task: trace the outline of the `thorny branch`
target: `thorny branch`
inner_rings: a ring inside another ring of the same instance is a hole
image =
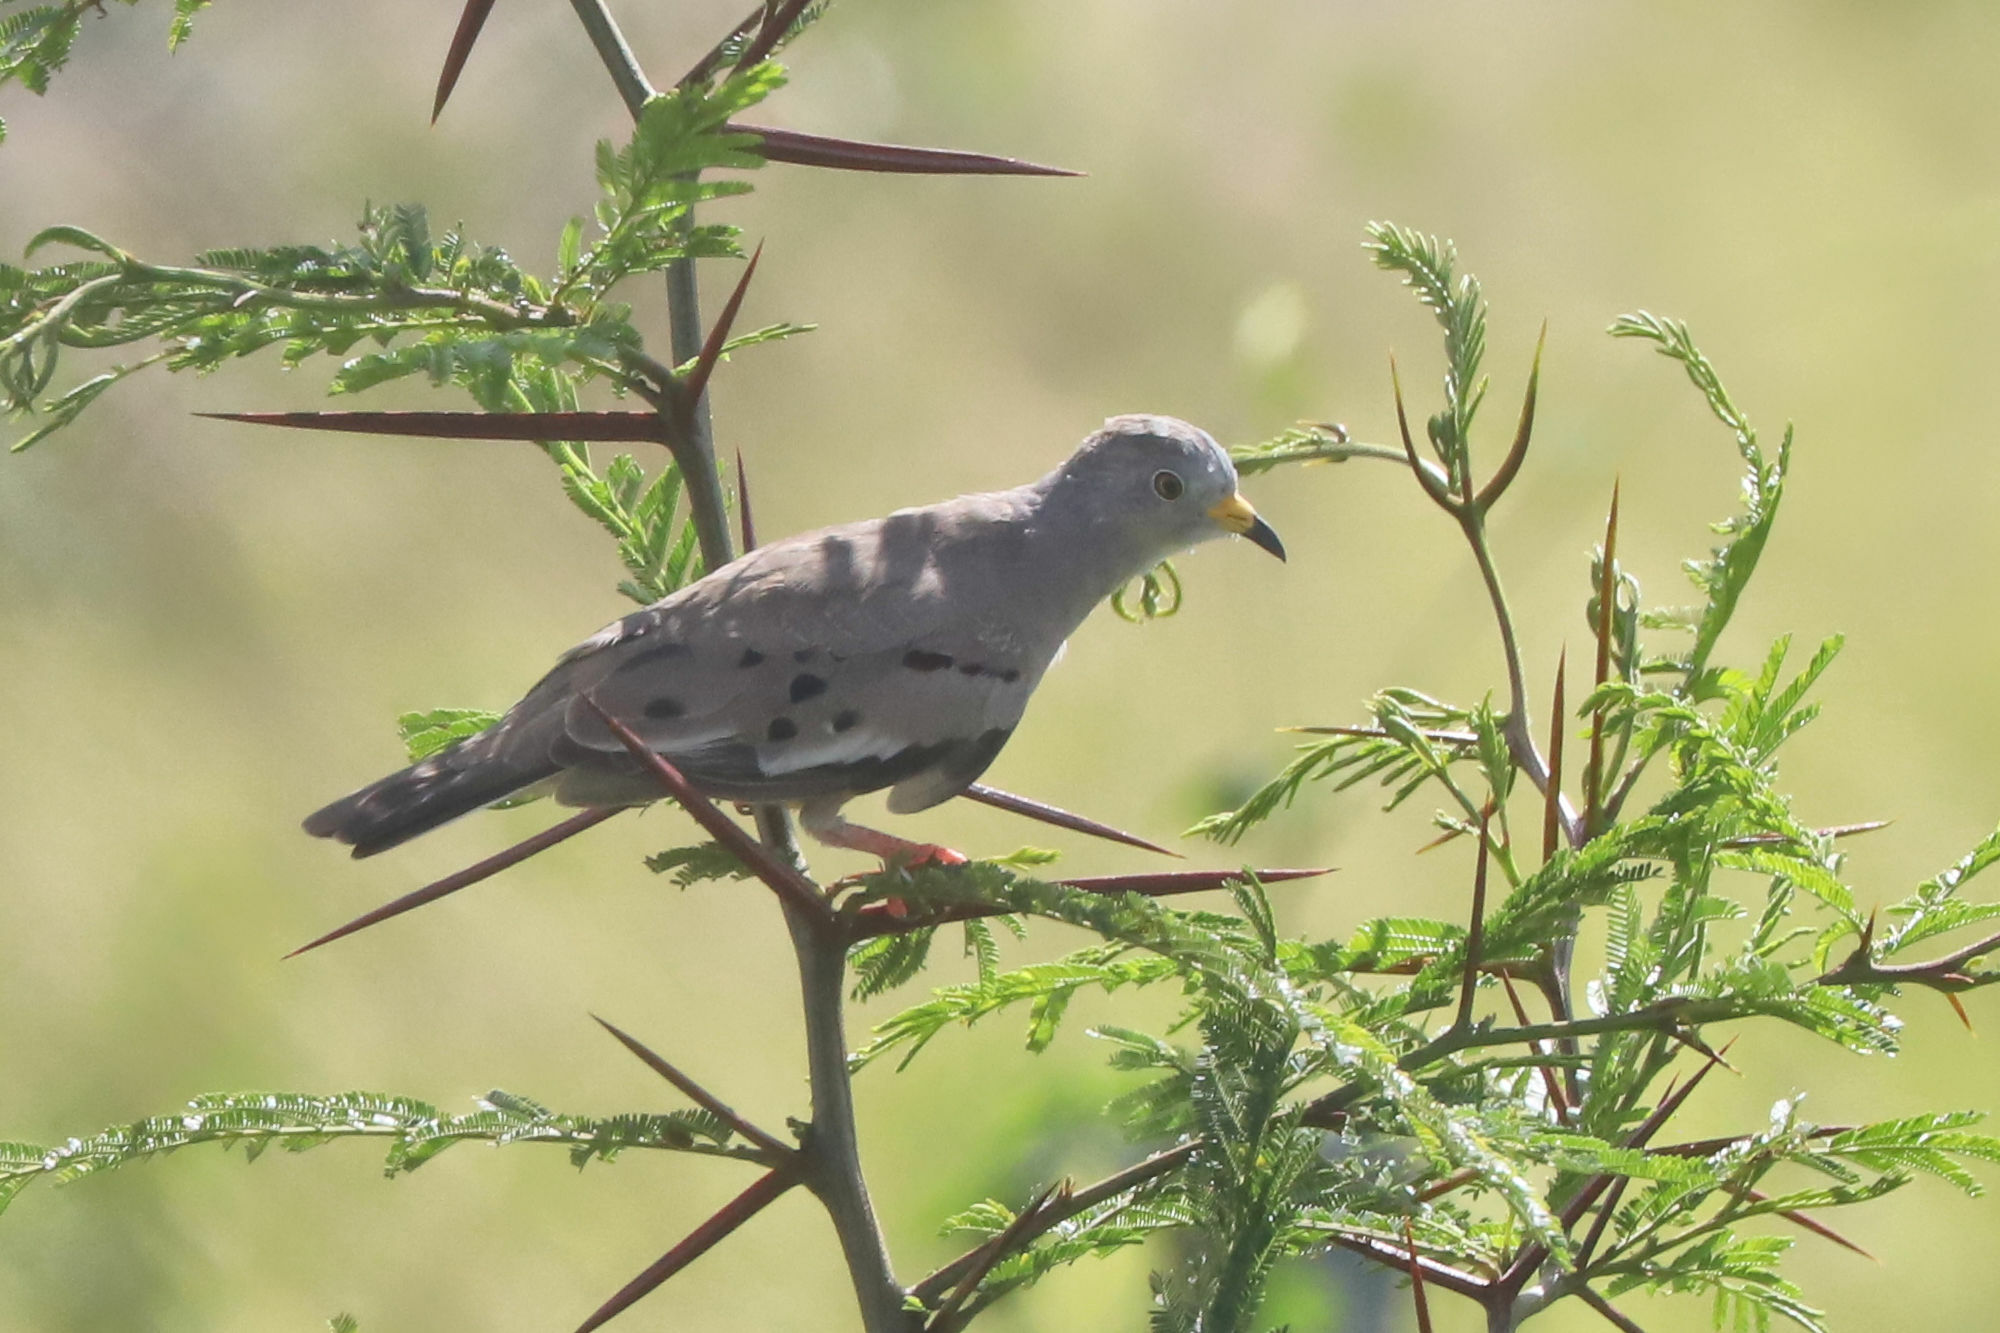
[[[1484,486],[1474,490],[1469,459],[1457,463],[1458,491],[1454,493],[1451,474],[1419,456],[1409,424],[1399,376],[1392,357],[1391,368],[1397,420],[1406,463],[1428,497],[1459,525],[1474,557],[1493,608],[1508,678],[1509,707],[1502,727],[1511,757],[1540,794],[1550,790],[1550,770],[1532,735],[1524,669],[1514,621],[1492,552],[1485,527],[1486,515],[1516,477],[1532,437],[1542,346],[1539,341],[1514,441],[1500,467]],[[1581,845],[1585,834],[1579,819],[1558,793],[1561,826],[1572,847]]]
[[[780,807],[764,807],[756,815],[762,838],[760,875],[780,891],[800,974],[812,1095],[812,1121],[801,1148],[805,1181],[826,1207],[841,1244],[868,1333],[899,1333],[912,1327],[867,1190],[856,1139],[843,1010],[846,943],[830,928],[824,899],[809,888],[789,815]],[[710,571],[724,567],[735,553],[715,452],[705,388],[700,382],[660,418],[681,470],[705,565]],[[574,6],[632,115],[636,118],[652,88],[601,0],[573,0]],[[684,258],[669,267],[667,277],[672,354],[678,365],[704,354],[695,262]],[[776,14],[773,6],[758,6],[766,20]],[[691,210],[682,225],[692,227]]]

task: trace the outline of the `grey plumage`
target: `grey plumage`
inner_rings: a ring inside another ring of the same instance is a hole
[[[952,797],[976,780],[1011,735],[1033,690],[1065,640],[1099,600],[1164,557],[1207,537],[1235,530],[1282,557],[1276,538],[1240,497],[1229,458],[1203,431],[1169,417],[1115,417],[1045,478],[1013,490],[968,496],[772,542],[573,647],[496,725],[322,809],[304,821],[307,832],[352,844],[357,857],[384,850],[471,810],[534,787],[571,806],[628,805],[657,799],[661,791],[589,705],[586,696],[668,758],[700,791],[718,798],[801,803],[808,829],[836,844],[881,849],[838,818],[841,802],[886,786],[892,812],[911,813]]]

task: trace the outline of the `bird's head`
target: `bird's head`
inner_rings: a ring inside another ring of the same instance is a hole
[[[1102,429],[1088,437],[1056,474],[1062,486],[1084,500],[1093,520],[1130,534],[1135,544],[1156,560],[1213,537],[1236,533],[1283,561],[1286,552],[1277,535],[1238,490],[1236,469],[1225,450],[1207,432],[1176,418],[1151,415],[1124,415],[1110,418]]]

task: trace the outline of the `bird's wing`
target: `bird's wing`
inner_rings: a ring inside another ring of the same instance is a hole
[[[572,650],[500,725],[517,736],[508,744],[539,748],[558,766],[557,795],[572,803],[595,804],[656,794],[595,708],[619,720],[711,794],[744,799],[802,799],[898,786],[892,805],[913,810],[947,798],[978,776],[1015,726],[1053,648],[1005,619],[989,590],[1004,580],[1009,546],[1005,516],[938,506],[777,542],[665,601],[627,617]]]

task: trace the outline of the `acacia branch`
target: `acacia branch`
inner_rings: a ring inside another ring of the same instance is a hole
[[[1397,420],[1406,461],[1426,495],[1459,525],[1475,560],[1490,600],[1501,642],[1509,690],[1509,707],[1502,729],[1511,757],[1539,793],[1549,794],[1551,772],[1532,735],[1524,672],[1515,624],[1484,527],[1487,507],[1502,494],[1519,467],[1532,426],[1539,361],[1538,351],[1535,376],[1531,380],[1516,442],[1501,470],[1483,492],[1472,493],[1469,460],[1460,468],[1463,496],[1453,496],[1448,475],[1419,456],[1409,426],[1407,412],[1393,359],[1391,364]],[[1558,792],[1556,798],[1562,828],[1572,846],[1582,845],[1582,825]]]
[[[1872,955],[1872,940],[1868,938],[1840,965],[1816,977],[1814,983],[1822,985],[1919,985],[1948,994],[1979,988],[2000,981],[2000,972],[1965,970],[1974,960],[2000,949],[2000,933],[1995,933],[1939,958],[1920,963],[1896,964],[1877,962]]]
[[[1051,1207],[1060,1207],[1067,1203],[1071,1192],[1070,1184],[1066,1180],[1046,1188],[1002,1230],[976,1251],[974,1261],[925,1325],[925,1333],[954,1333],[968,1322],[972,1312],[966,1305],[986,1275],[1002,1258],[1026,1245],[1032,1235],[1041,1234],[1034,1229],[1041,1213]]]
[[[1022,1228],[1015,1241],[1022,1246],[1071,1218],[1179,1167],[1207,1144],[1205,1139],[1193,1139],[1160,1152],[1035,1211],[1032,1223]],[[983,1243],[933,1271],[910,1288],[909,1295],[928,1307],[960,1283],[979,1261],[988,1244]]]
[[[1488,1280],[1413,1252],[1399,1242],[1368,1232],[1330,1228],[1326,1233],[1330,1243],[1372,1259],[1391,1269],[1406,1272],[1413,1266],[1420,1267],[1426,1281],[1443,1290],[1482,1301],[1492,1286]]]
[[[1749,1018],[1756,1014],[1727,997],[1701,998],[1674,996],[1633,1010],[1590,1017],[1508,1027],[1485,1027],[1468,1030],[1449,1028],[1430,1041],[1402,1055],[1397,1067],[1413,1073],[1460,1051],[1491,1046],[1559,1041],[1614,1032],[1651,1030],[1666,1034],[1682,1028]],[[1307,1106],[1304,1123],[1322,1127],[1333,1123],[1344,1110],[1370,1091],[1371,1084],[1356,1082],[1323,1095]]]

